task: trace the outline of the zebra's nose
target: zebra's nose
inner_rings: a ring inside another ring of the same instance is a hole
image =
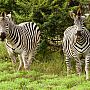
[[[79,36],[81,36],[81,31],[77,31],[76,35]]]
[[[77,40],[80,40],[80,36],[77,36]]]
[[[3,41],[5,41],[3,40],[7,37],[6,36],[5,32],[2,32],[0,36],[2,42]]]
[[[81,35],[81,31],[77,31],[76,35],[75,33],[76,37],[76,41],[80,41]]]

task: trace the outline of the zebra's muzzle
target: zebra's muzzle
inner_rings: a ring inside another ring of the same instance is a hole
[[[2,42],[3,41],[4,41],[6,37],[6,36],[5,32],[2,32],[0,37]]]
[[[82,39],[80,38],[82,37],[78,36],[77,35],[76,42],[78,42]]]
[[[75,33],[76,37],[76,41],[80,41],[80,39],[82,35],[81,36],[81,31],[77,31],[76,35]]]

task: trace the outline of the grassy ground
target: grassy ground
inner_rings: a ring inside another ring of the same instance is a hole
[[[5,49],[3,44],[0,44],[0,90],[90,90],[90,81],[86,81],[85,78],[85,76],[83,75],[80,77],[79,77],[74,74],[70,75],[71,76],[66,77],[66,73],[65,64],[57,53],[54,53],[55,56],[54,56],[53,60],[46,61],[40,62],[42,61],[34,61],[31,66],[31,71],[26,72],[24,71],[18,71],[16,70],[18,65],[18,62],[17,65],[13,66],[10,60],[6,51],[6,49]]]

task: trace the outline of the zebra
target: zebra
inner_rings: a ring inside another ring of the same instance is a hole
[[[71,65],[71,61],[70,63],[71,58],[74,58],[76,62],[76,70],[78,75],[80,76],[81,74],[82,69],[81,67],[81,63],[80,56],[83,55],[85,59],[85,64],[86,80],[90,79],[89,78],[89,68],[90,52],[90,33],[86,28],[83,23],[86,17],[85,16],[81,16],[80,10],[78,10],[77,14],[76,14],[72,12],[70,14],[71,18],[74,19],[74,25],[69,27],[64,31],[63,44],[63,51],[65,55],[65,60],[67,67],[67,75],[71,74],[70,73]]]
[[[32,57],[33,57],[38,46],[40,41],[40,30],[36,23],[30,22],[24,22],[18,25],[17,25],[12,21],[11,14],[7,14],[6,16],[6,13],[3,13],[0,17],[0,37],[1,41],[7,41],[5,42],[6,44],[7,50],[11,58],[14,63],[16,62],[16,58],[15,54],[17,54],[19,58],[20,62],[18,69],[19,70],[23,69],[22,68],[23,65],[24,67],[24,69],[27,70],[30,68],[30,65],[32,61]]]

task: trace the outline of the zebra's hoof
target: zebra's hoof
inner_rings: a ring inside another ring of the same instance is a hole
[[[22,70],[22,66],[19,66],[18,69],[18,71]]]
[[[31,67],[27,66],[23,68],[26,70],[24,71],[29,71],[31,69],[29,68]]]
[[[86,78],[87,81],[90,80],[89,78]]]
[[[13,63],[15,66],[16,62],[17,61],[12,61],[12,65]]]

